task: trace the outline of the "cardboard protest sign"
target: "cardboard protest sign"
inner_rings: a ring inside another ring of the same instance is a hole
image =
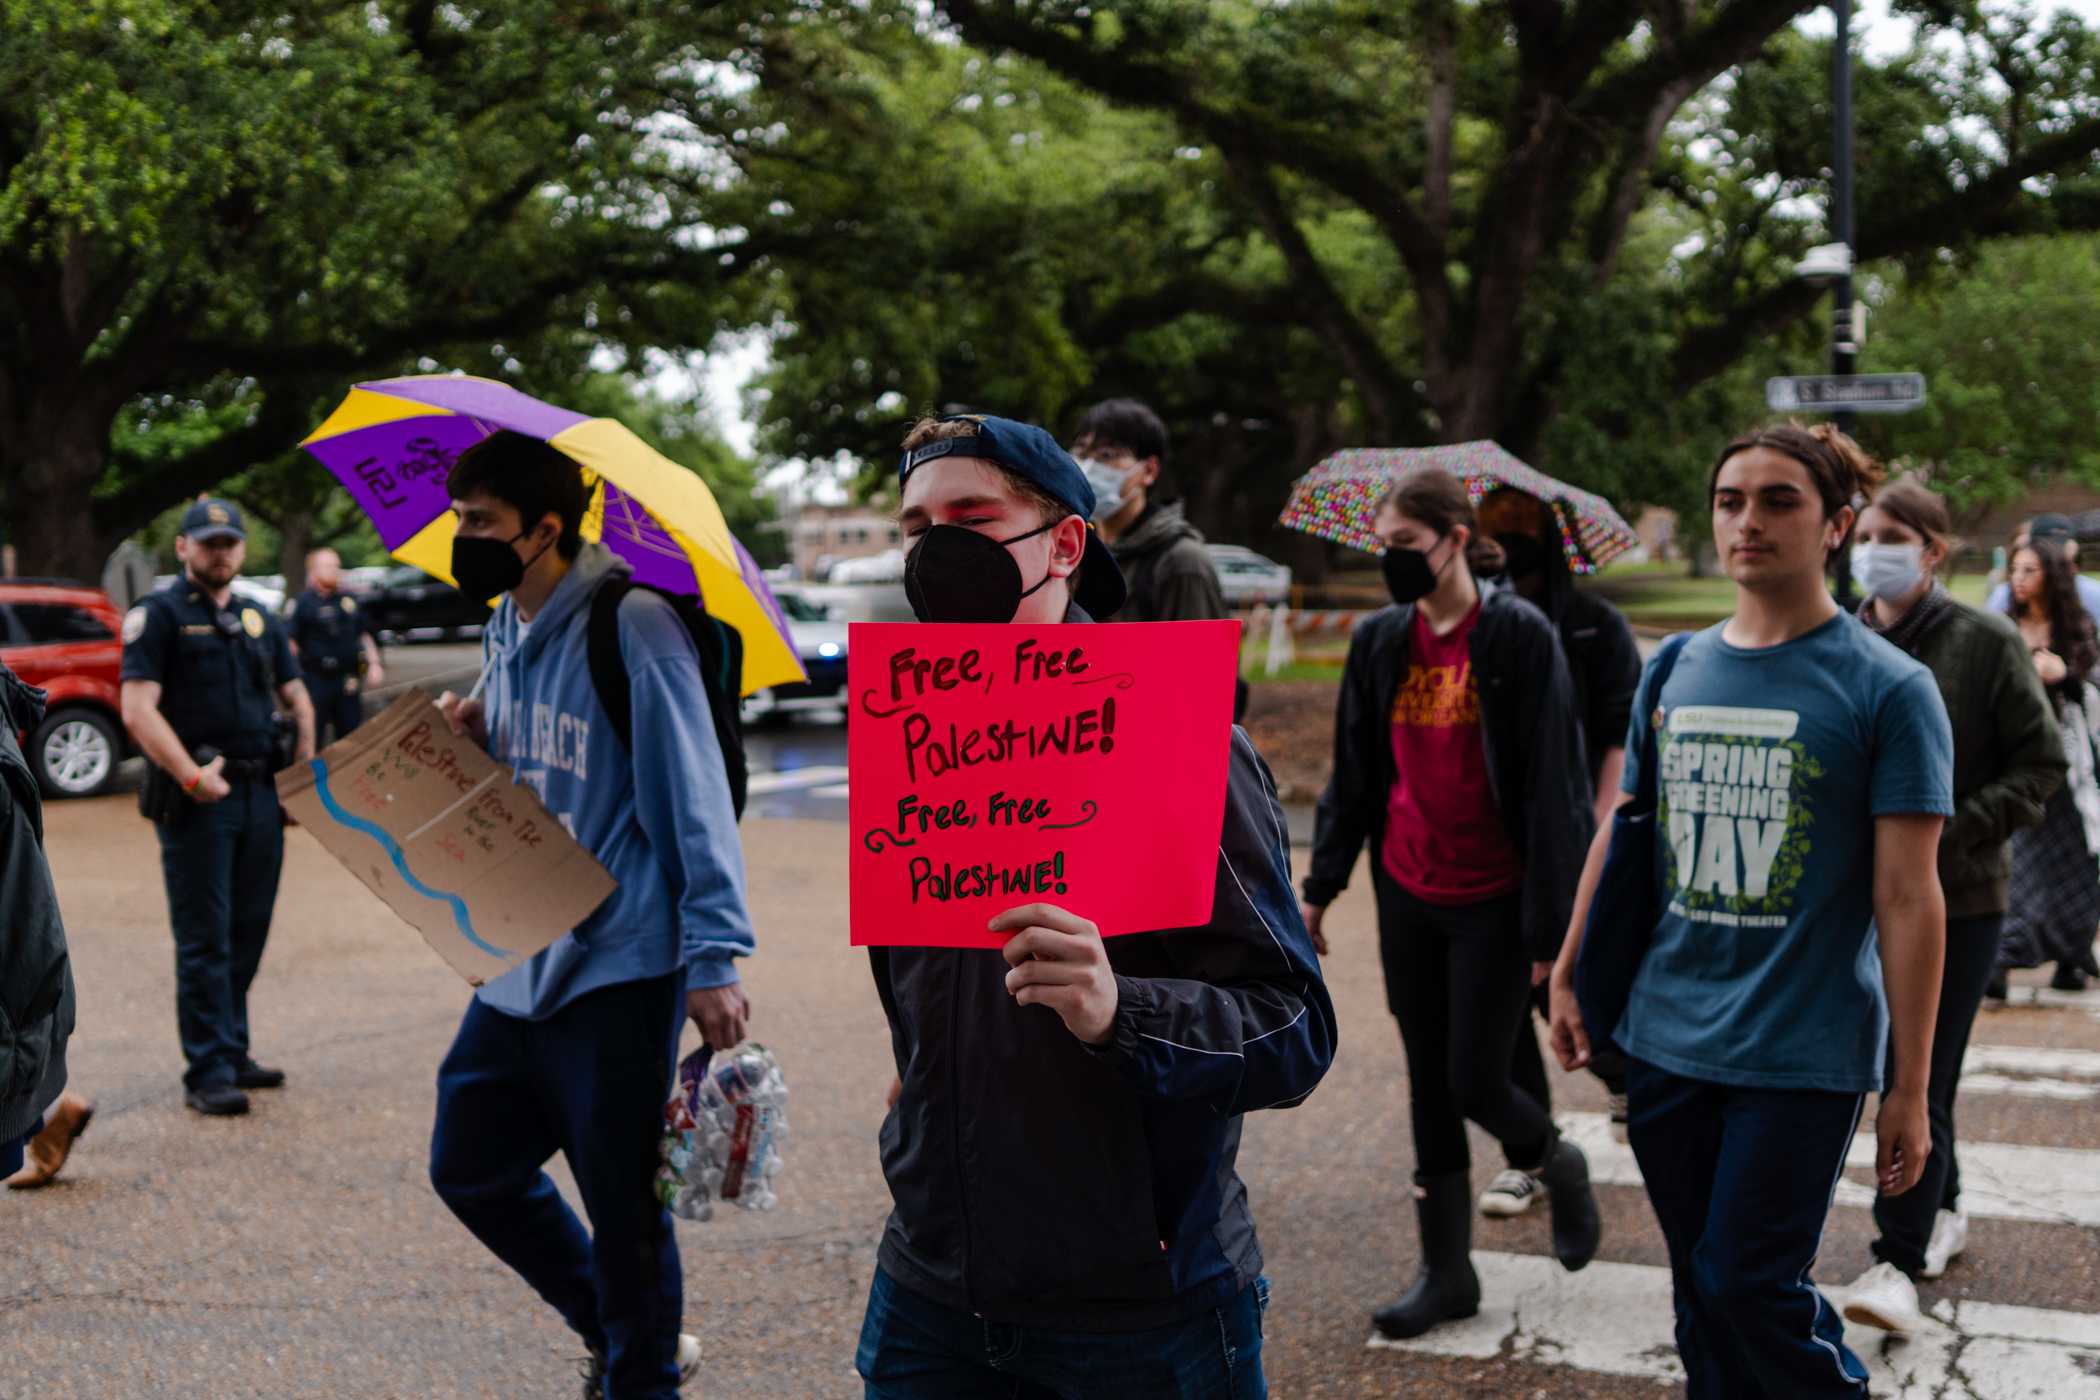
[[[1029,902],[1052,902],[1096,923],[1104,936],[1201,925],[1210,918],[1229,755],[1240,624],[1223,621],[1095,626],[854,624],[849,632],[851,884],[852,944],[998,947],[1007,939],[985,928],[996,914]]]
[[[428,695],[413,689],[377,716],[309,761],[277,775],[279,799],[308,832],[409,924],[469,983],[477,986],[513,968],[587,918],[617,886],[596,859],[575,841],[534,795],[470,740],[455,737]]]

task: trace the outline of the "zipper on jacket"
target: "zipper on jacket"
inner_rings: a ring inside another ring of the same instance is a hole
[[[976,1310],[971,1271],[972,1248],[969,1198],[960,1141],[961,1124],[959,1087],[954,1082],[959,1076],[959,1018],[955,1013],[959,998],[952,995],[949,1000],[949,1019],[951,1151],[956,1173],[956,1193],[962,1230],[962,1255],[961,1266],[962,1284],[966,1305],[975,1318],[983,1315]],[[953,990],[959,992],[962,978],[962,957],[950,955],[949,960],[954,984]]]

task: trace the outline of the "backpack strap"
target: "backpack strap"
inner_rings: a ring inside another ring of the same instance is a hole
[[[632,755],[631,681],[622,656],[618,619],[619,607],[633,585],[624,578],[607,578],[592,596],[587,629],[587,656],[589,669],[597,698],[622,745]]]
[[[1640,759],[1640,789],[1635,798],[1635,811],[1654,812],[1659,806],[1659,786],[1657,769],[1659,762],[1659,740],[1653,720],[1654,713],[1682,650],[1692,637],[1693,633],[1678,633],[1664,640],[1658,651],[1649,684],[1643,688],[1636,701],[1646,705],[1644,713],[1649,721],[1644,729],[1644,742]]]

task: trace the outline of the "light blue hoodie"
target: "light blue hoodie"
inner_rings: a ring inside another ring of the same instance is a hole
[[[685,969],[688,990],[737,982],[733,959],[753,951],[740,842],[720,751],[691,638],[671,607],[660,597],[636,589],[618,611],[621,650],[631,684],[635,758],[627,753],[597,698],[587,659],[588,604],[600,583],[630,568],[600,544],[588,543],[530,625],[521,624],[513,600],[506,595],[483,633],[490,753],[536,790],[552,814],[607,868],[619,887],[587,920],[524,964],[482,986],[478,994],[489,1007],[515,1016],[542,1020],[587,991]]]

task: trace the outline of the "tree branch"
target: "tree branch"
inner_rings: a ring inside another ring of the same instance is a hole
[[[1396,249],[1417,292],[1428,344],[1441,347],[1450,322],[1453,293],[1445,263],[1445,242],[1410,206],[1404,191],[1393,185],[1380,165],[1364,156],[1348,138],[1352,124],[1339,117],[1323,129],[1271,128],[1248,115],[1207,104],[1190,92],[1184,74],[1162,63],[1132,56],[1143,46],[1129,39],[1110,52],[1038,25],[997,0],[942,0],[940,8],[969,40],[987,49],[1013,51],[1042,63],[1076,83],[1124,105],[1168,113],[1220,146],[1231,146],[1262,163],[1281,164],[1318,181],[1367,212]]]
[[[1270,171],[1260,160],[1226,151],[1227,168],[1248,199],[1258,223],[1283,256],[1295,289],[1308,300],[1307,315],[1334,349],[1362,392],[1372,431],[1383,441],[1397,441],[1403,405],[1414,399],[1412,384],[1402,378],[1333,284],[1286,205]]]

